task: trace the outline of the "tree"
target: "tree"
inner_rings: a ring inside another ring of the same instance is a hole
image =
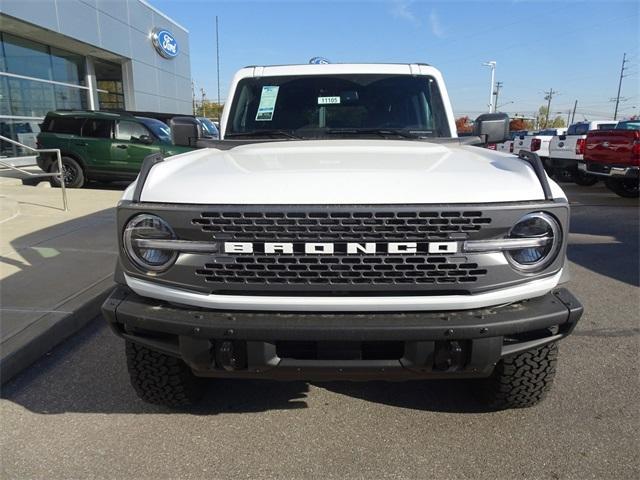
[[[529,130],[533,129],[533,127],[532,122],[520,118],[516,118],[511,120],[509,126],[510,131],[516,131]]]
[[[555,128],[562,128],[566,126],[565,118],[560,116],[557,116],[551,121],[549,126]]]
[[[224,104],[220,104],[210,101],[206,100],[196,105],[195,111],[195,115],[210,118],[216,119],[220,119],[222,111]]]
[[[456,125],[457,133],[460,134],[466,133],[470,133],[473,131],[473,127],[468,116],[462,116],[464,117],[460,117],[455,121]]]
[[[536,117],[536,124],[537,124],[539,128],[547,128],[547,122],[548,114],[547,116],[548,111],[547,107],[543,105],[539,108],[538,113]]]

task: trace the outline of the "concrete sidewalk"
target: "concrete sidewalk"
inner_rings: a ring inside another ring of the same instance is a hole
[[[118,190],[85,189],[68,191],[70,211],[62,211],[61,191],[43,182],[38,186],[22,186],[20,179],[0,177],[0,379],[3,383],[79,329],[98,314],[100,305],[113,284],[112,278],[117,252],[115,229],[115,206],[122,193]]]

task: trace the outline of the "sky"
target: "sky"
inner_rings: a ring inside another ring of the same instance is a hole
[[[640,114],[640,1],[634,0],[543,1],[507,0],[494,2],[480,1],[427,1],[395,0],[333,1],[149,0],[152,4],[189,30],[192,76],[198,89],[203,88],[208,99],[217,100],[215,28],[215,16],[219,17],[220,79],[221,96],[224,102],[233,74],[245,65],[307,63],[311,57],[321,56],[337,63],[362,62],[429,63],[443,73],[456,116],[468,115],[472,118],[487,110],[491,71],[481,63],[496,60],[496,81],[502,82],[498,103],[500,110],[512,114],[532,115],[545,102],[545,91],[552,89],[560,93],[552,97],[551,112],[566,115],[577,99],[576,120],[613,118],[614,104],[609,100],[616,96],[623,54],[627,54],[620,106],[622,116]]]

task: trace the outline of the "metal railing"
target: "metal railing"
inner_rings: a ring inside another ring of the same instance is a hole
[[[68,202],[66,188],[64,178],[64,173],[60,149],[40,149],[29,146],[16,141],[10,138],[0,135],[0,141],[6,142],[33,152],[40,153],[56,153],[57,157],[58,171],[51,173],[33,173],[5,162],[0,156],[0,166],[19,172],[29,177],[58,177],[62,193],[63,207],[63,211],[68,211]]]

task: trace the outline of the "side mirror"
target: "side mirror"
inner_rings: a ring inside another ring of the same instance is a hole
[[[137,138],[137,140],[138,142],[145,145],[149,145],[153,144],[154,141],[152,137],[148,135],[142,135]]]
[[[509,118],[507,114],[503,113],[481,114],[474,122],[474,135],[482,138],[484,143],[500,143],[509,139]]]
[[[171,131],[172,143],[177,146],[196,147],[198,141],[202,136],[202,127],[196,119],[192,117],[174,117],[169,120],[169,126]]]

